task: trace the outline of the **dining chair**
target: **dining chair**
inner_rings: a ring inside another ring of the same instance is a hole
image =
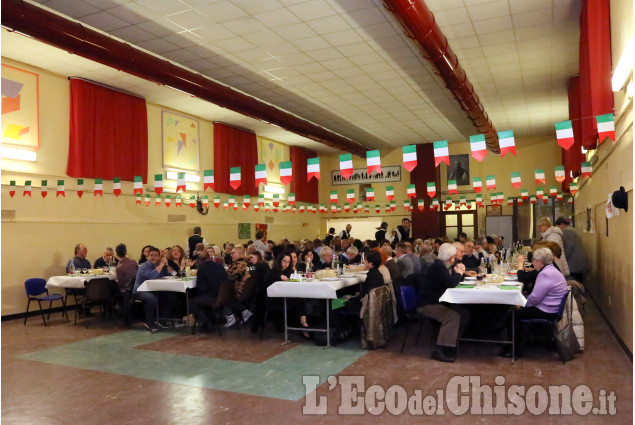
[[[419,328],[415,345],[418,345],[419,340],[424,322],[429,319],[427,316],[421,314],[416,311],[417,303],[417,295],[414,287],[406,285],[402,285],[399,292],[401,296],[399,300],[401,304],[404,316],[404,321],[406,329],[400,352],[403,353],[410,330],[410,322],[419,322]]]
[[[553,332],[550,336],[551,340],[555,340],[555,336],[558,330],[558,323],[562,319],[565,309],[566,304],[568,297],[571,292],[571,288],[569,287],[562,297],[559,305],[556,318],[554,320],[550,320],[539,318],[534,318],[520,319],[519,322],[524,326],[528,328],[534,325],[542,326],[549,329]]]
[[[87,281],[85,293],[80,302],[84,318],[84,322],[86,329],[88,326],[88,321],[85,313],[90,310],[91,306],[97,304],[98,304],[103,317],[104,313],[103,305],[107,305],[109,309],[112,301],[111,292],[111,286],[109,278],[99,278]],[[75,325],[77,320],[77,313],[75,316]]]
[[[48,316],[49,320],[53,301],[61,301],[63,305],[62,315],[67,317],[66,318],[68,322],[69,320],[66,310],[66,304],[62,295],[58,294],[49,295],[48,291],[46,288],[46,280],[39,278],[30,278],[25,281],[25,290],[28,300],[24,321],[24,325],[26,325],[30,305],[31,301],[37,301],[39,306],[43,322],[45,326],[47,325],[42,306],[42,301],[49,301]]]
[[[216,326],[220,337],[222,335],[222,330],[223,326],[219,324],[222,320],[223,314],[225,307],[231,307],[235,301],[234,290],[235,285],[233,280],[226,280],[225,282],[221,283],[218,295],[213,303],[198,303],[200,308],[207,308],[207,315],[212,322],[213,326]],[[197,323],[195,319],[194,325],[192,328],[192,334],[196,334],[196,327]]]

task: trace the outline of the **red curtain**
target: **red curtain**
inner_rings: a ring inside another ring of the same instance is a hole
[[[610,30],[610,0],[583,0],[582,5],[580,24],[579,68],[580,86],[580,115],[583,119],[580,128],[582,145],[587,149],[595,149],[597,142],[597,127],[595,116],[604,114],[613,113],[613,96],[611,84],[611,53]]]
[[[318,181],[315,179],[311,179],[311,181],[307,183],[307,159],[319,156],[315,153],[299,147],[291,146],[290,149],[290,158],[292,165],[293,180],[291,182],[290,192],[295,193],[296,202],[303,202],[317,204],[319,203],[319,198]],[[324,174],[320,175],[322,179]]]
[[[584,117],[581,113],[580,84],[580,76],[574,76],[569,79],[568,88],[569,112],[569,118],[572,122],[574,137],[574,143],[569,150],[562,149],[562,159],[565,170],[565,179],[562,185],[562,190],[568,193],[569,187],[569,183],[572,181],[571,172],[573,172],[573,177],[579,176],[581,172],[581,162],[583,162],[585,157],[582,151],[582,125],[585,120],[580,118]]]
[[[235,195],[243,195],[258,196],[258,189],[255,185],[255,166],[258,160],[257,143],[256,133],[240,129],[221,123],[214,123],[214,170],[215,192],[224,193]],[[241,167],[241,186],[234,190],[229,183],[230,169],[234,167]]]
[[[79,79],[70,79],[70,132],[67,174],[72,177],[100,178],[111,180],[116,177],[132,182],[135,176],[141,175],[145,183],[147,179],[148,147],[148,136],[146,103],[144,99],[130,95]]]

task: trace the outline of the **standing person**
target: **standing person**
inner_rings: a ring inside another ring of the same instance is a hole
[[[335,228],[331,227],[328,232],[328,233],[325,238],[324,241],[325,246],[329,246],[332,239],[336,236],[335,233]]]
[[[193,230],[193,235],[189,237],[186,246],[185,251],[186,257],[191,260],[196,258],[194,253],[196,248],[197,243],[202,243],[207,246],[206,240],[201,236],[201,227],[197,226]]]
[[[562,253],[559,259],[554,260],[558,266],[558,267],[564,276],[569,276],[570,272],[566,256],[567,254],[563,244],[562,231],[558,226],[552,226],[551,220],[547,217],[543,217],[537,221],[537,226],[542,236],[542,240],[549,240],[555,242],[560,246]]]
[[[116,271],[117,283],[120,293],[124,293],[133,288],[130,284],[133,277],[135,277],[138,270],[138,266],[136,262],[127,257],[127,248],[125,244],[122,243],[117,245],[115,249],[119,261],[116,267]]]
[[[376,229],[378,230],[375,234],[375,240],[380,243],[384,240],[387,239],[386,235],[388,224],[387,222],[382,222],[380,226]]]
[[[75,269],[90,269],[92,264],[86,259],[87,251],[87,247],[82,244],[77,244],[74,249],[74,257],[67,263],[66,268],[66,272],[68,273],[70,269],[71,261],[73,264]]]
[[[352,226],[351,224],[347,224],[344,230],[340,231],[338,235],[342,240],[351,238],[350,237],[350,231],[352,230]]]
[[[399,237],[400,242],[407,242],[411,240],[411,236],[410,234],[412,221],[408,218],[403,218],[402,220],[402,224],[399,226],[397,228],[400,238]]]
[[[232,261],[232,251],[234,247],[234,244],[232,243],[227,242],[224,246],[224,255],[223,259],[225,263],[225,265],[231,265]]]
[[[265,232],[261,231],[258,231],[255,236],[255,240],[253,245],[255,250],[261,253],[262,258],[265,258],[267,250],[268,250],[269,246],[268,246]]]
[[[563,217],[559,217],[554,224],[562,230],[562,237],[564,248],[564,252],[570,272],[570,275],[579,282],[583,283],[584,272],[585,272],[587,265],[585,251],[582,240],[578,232],[572,227],[570,227],[570,221]]]
[[[114,256],[114,252],[112,248],[109,247],[104,250],[104,252],[103,256],[96,260],[93,268],[97,269],[109,266],[112,261],[114,260],[116,266],[119,260]]]

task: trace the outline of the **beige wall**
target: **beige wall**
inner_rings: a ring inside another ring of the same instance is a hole
[[[154,199],[149,207],[136,205],[132,192],[132,182],[122,182],[123,195],[116,197],[112,193],[112,181],[104,181],[104,197],[93,197],[93,179],[85,179],[85,194],[80,200],[75,191],[76,179],[66,176],[69,130],[69,83],[64,77],[3,58],[1,62],[38,73],[40,77],[40,147],[37,162],[2,160],[2,223],[1,227],[2,259],[1,279],[2,315],[24,312],[26,305],[23,282],[30,277],[48,277],[64,273],[64,266],[73,255],[73,247],[80,242],[88,246],[88,258],[92,263],[102,254],[105,247],[113,247],[122,242],[126,244],[131,257],[138,259],[142,245],[151,244],[163,247],[179,244],[184,245],[194,226],[200,225],[207,241],[221,245],[224,241],[247,242],[238,238],[237,223],[269,223],[269,237],[275,240],[285,237],[293,240],[318,235],[320,223],[319,214],[279,213],[249,212],[215,209],[211,203],[213,195],[209,190],[210,210],[208,215],[201,215],[187,205],[177,209],[173,203],[169,208],[154,206]],[[147,104],[149,141],[148,172],[149,186],[153,181],[153,174],[162,172],[161,135],[161,105]],[[200,118],[200,169],[213,168],[213,124]],[[54,189],[57,179],[65,179],[66,198],[56,198]],[[31,198],[21,196],[25,180],[33,180],[33,193]],[[42,179],[49,179],[49,195],[45,198],[41,198],[39,186]],[[18,187],[14,199],[9,196],[9,180],[16,180]],[[202,183],[188,185],[188,198],[203,187]],[[185,221],[176,223],[168,222],[168,215],[180,215]],[[164,181],[165,189],[175,188],[175,182]],[[288,149],[282,159],[288,159]],[[252,225],[252,238],[256,232]],[[221,200],[228,197],[221,194]]]
[[[581,232],[589,261],[590,268],[585,286],[618,334],[632,352],[633,348],[633,130],[633,117],[632,100],[628,101],[624,90],[614,95],[616,122],[616,143],[604,142],[597,151],[589,153],[597,156],[597,162],[593,169],[593,177],[579,182],[580,190],[576,196],[576,215],[577,223],[585,223],[587,208],[592,208],[595,228],[595,233]],[[613,0],[611,4],[611,31],[613,66],[614,70],[624,49],[627,40],[633,36],[632,20],[633,14],[633,0]],[[629,196],[629,211],[606,221],[605,205],[608,196],[623,185]]]

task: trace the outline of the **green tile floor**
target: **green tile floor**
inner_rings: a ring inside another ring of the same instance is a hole
[[[139,330],[129,330],[30,353],[19,357],[23,359],[90,370],[94,370],[146,379],[247,394],[296,401],[305,397],[305,388],[302,382],[302,375],[320,375],[320,385],[331,375],[335,375],[366,354],[357,341],[345,345],[326,349],[310,344],[301,344],[260,363],[246,362],[145,350],[136,347],[180,335],[178,333],[166,332],[154,334]]]

